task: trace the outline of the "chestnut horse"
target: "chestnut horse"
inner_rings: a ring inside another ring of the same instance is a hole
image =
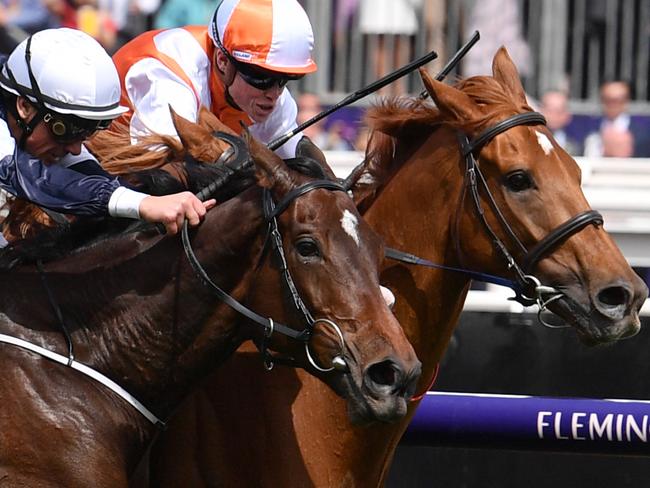
[[[262,211],[260,187],[255,187],[208,212],[204,222],[189,234],[194,255],[207,276],[200,279],[183,254],[180,239],[163,237],[152,229],[107,234],[80,246],[77,242],[64,258],[54,256],[65,243],[44,242],[30,248],[18,244],[4,253],[0,299],[0,399],[0,485],[16,487],[123,487],[158,430],[157,425],[175,410],[192,387],[248,338],[257,338],[315,374],[347,399],[352,421],[392,420],[404,414],[419,372],[419,363],[401,328],[384,301],[379,288],[378,267],[384,253],[381,242],[360,217],[352,200],[333,183],[293,171],[269,150],[251,141],[251,156],[255,162],[257,182],[283,211],[274,219]],[[218,300],[208,280],[229,292],[233,298],[251,305],[264,319],[264,329]],[[279,238],[282,257],[264,243],[269,221],[278,223],[271,233]],[[300,341],[278,340],[278,333],[300,332]],[[328,369],[336,356],[339,368],[324,373],[314,368]],[[248,302],[248,295],[264,296]]]
[[[451,88],[422,74],[426,87],[439,110],[414,101],[410,104],[390,103],[372,110],[370,120],[373,136],[368,163],[353,191],[366,209],[364,217],[392,248],[408,251],[437,263],[516,278],[495,242],[495,236],[517,263],[523,263],[526,256],[504,229],[482,186],[477,197],[493,237],[482,222],[471,194],[469,165],[459,146],[459,132],[474,141],[491,128],[500,127],[472,151],[502,217],[527,250],[544,241],[546,247],[528,271],[554,290],[549,307],[574,327],[587,343],[607,342],[635,334],[640,326],[638,311],[647,295],[647,288],[631,269],[610,236],[603,230],[597,214],[591,213],[580,187],[580,171],[574,160],[558,146],[538,115],[531,113],[516,69],[504,48],[493,59],[493,77],[472,77]],[[253,353],[241,349],[184,404],[152,450],[151,486],[232,487],[378,487],[384,482],[395,449],[418,403],[411,403],[407,417],[393,425],[352,426],[346,418],[345,404],[312,377],[298,371],[278,368],[267,374],[258,367]],[[380,280],[398,296],[394,310],[424,366],[418,392],[427,390],[459,317],[469,286],[469,278],[461,273],[420,267],[385,260]],[[527,115],[509,127],[500,124],[520,114]],[[560,236],[553,242],[543,239],[549,235]],[[220,395],[223,390],[233,391],[231,396]]]

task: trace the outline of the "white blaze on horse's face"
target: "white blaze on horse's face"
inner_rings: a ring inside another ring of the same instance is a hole
[[[551,142],[546,135],[538,131],[535,131],[537,138],[539,144],[546,155],[548,155],[552,152],[553,148],[553,146]]]
[[[347,209],[345,209],[341,221],[342,226],[344,230],[355,242],[359,247],[359,236],[357,231],[358,221],[357,217]]]

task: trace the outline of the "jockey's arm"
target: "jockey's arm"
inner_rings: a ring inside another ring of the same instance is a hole
[[[8,150],[0,154],[0,187],[20,198],[33,202],[41,206],[63,213],[84,216],[102,216],[108,214],[115,217],[140,218],[152,222],[162,222],[169,233],[175,233],[185,217],[192,225],[196,225],[210,207],[214,205],[214,200],[202,203],[190,192],[157,197],[134,191],[121,185],[117,178],[99,174],[86,175],[58,164],[47,165],[5,140]]]

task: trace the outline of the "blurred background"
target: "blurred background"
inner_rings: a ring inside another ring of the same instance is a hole
[[[584,191],[592,206],[605,216],[605,225],[637,272],[650,285],[650,34],[650,0],[301,0],[314,26],[317,72],[288,86],[299,104],[299,121],[304,121],[370,83],[434,49],[440,57],[427,67],[435,74],[476,29],[482,38],[447,79],[491,73],[492,56],[504,44],[518,67],[531,105],[544,113],[556,138],[582,167]],[[436,389],[481,392],[650,399],[650,363],[644,359],[650,344],[650,307],[643,306],[643,329],[635,339],[599,351],[579,345],[572,330],[548,330],[537,324],[534,314],[507,300],[507,291],[490,286],[472,291],[443,363]],[[400,446],[387,487],[519,487],[526,484],[535,487],[637,487],[646,484],[650,466],[649,458],[625,458],[434,447]],[[29,34],[45,28],[63,26],[79,28],[94,36],[111,53],[144,30],[207,23],[216,5],[216,0],[0,0],[0,53],[8,53]],[[381,97],[419,94],[423,88],[418,75],[413,74],[310,127],[306,133],[323,149],[339,176],[344,176],[361,160],[366,141],[362,120],[365,109]]]

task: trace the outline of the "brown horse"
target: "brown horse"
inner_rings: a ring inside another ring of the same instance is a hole
[[[381,487],[397,445],[417,405],[412,402],[408,416],[396,425],[353,426],[346,420],[344,403],[311,377],[299,371],[279,369],[267,374],[256,365],[253,353],[241,349],[184,405],[152,451],[151,486],[302,487]],[[370,121],[374,134],[369,163],[354,189],[362,201],[367,221],[391,246],[442,264],[515,277],[478,214],[466,174],[468,164],[459,147],[459,131],[472,139],[518,114],[531,114],[516,69],[505,50],[500,50],[493,61],[493,77],[473,77],[452,88],[422,75],[437,110],[416,101],[408,105],[393,103],[373,109]],[[526,249],[530,249],[560,227],[565,233],[543,252],[531,270],[541,282],[562,292],[549,306],[571,323],[586,342],[605,342],[634,334],[639,328],[638,310],[648,294],[645,285],[632,271],[609,235],[602,229],[581,192],[579,167],[559,146],[537,116],[496,133],[473,151],[498,209]],[[386,260],[380,280],[397,294],[394,311],[424,365],[418,392],[426,391],[457,322],[469,285],[469,278],[461,273],[423,268]],[[500,224],[483,187],[478,198],[489,226],[519,264],[524,261],[524,251],[519,249]],[[586,214],[589,222],[576,223],[569,234],[564,224]],[[218,394],[224,390],[237,391],[229,397]]]
[[[261,205],[261,187],[254,187],[209,212],[203,224],[190,233],[193,252],[209,278],[200,280],[184,256],[179,238],[165,238],[152,229],[114,233],[73,248],[64,258],[53,258],[49,249],[62,250],[63,243],[46,242],[29,249],[17,246],[4,255],[5,268],[0,273],[3,286],[0,296],[0,399],[0,485],[16,487],[126,487],[128,477],[157,431],[156,418],[166,419],[196,383],[248,338],[256,338],[315,374],[348,400],[351,421],[393,420],[404,414],[419,372],[419,362],[379,290],[378,269],[383,253],[382,243],[359,216],[352,199],[333,185],[292,170],[268,150],[251,141],[251,156],[256,163],[256,179],[285,210],[276,218],[284,256],[271,263],[273,250],[264,245],[268,221]],[[276,321],[263,320],[264,329],[219,301],[205,282],[210,278],[237,300],[253,306],[260,315]],[[307,331],[299,336],[309,342],[278,339],[282,330]],[[85,365],[102,375],[98,382],[79,372]],[[313,319],[309,322],[296,309],[299,301]],[[286,300],[289,273],[293,278],[293,296]],[[339,368],[323,373],[314,368],[328,369],[337,356]],[[106,385],[115,381],[134,397]],[[52,361],[51,351],[58,352],[62,365]],[[29,259],[45,260],[45,264],[28,264]],[[58,309],[66,326],[59,328]],[[146,407],[135,410],[138,399]],[[305,359],[309,349],[313,360]]]

